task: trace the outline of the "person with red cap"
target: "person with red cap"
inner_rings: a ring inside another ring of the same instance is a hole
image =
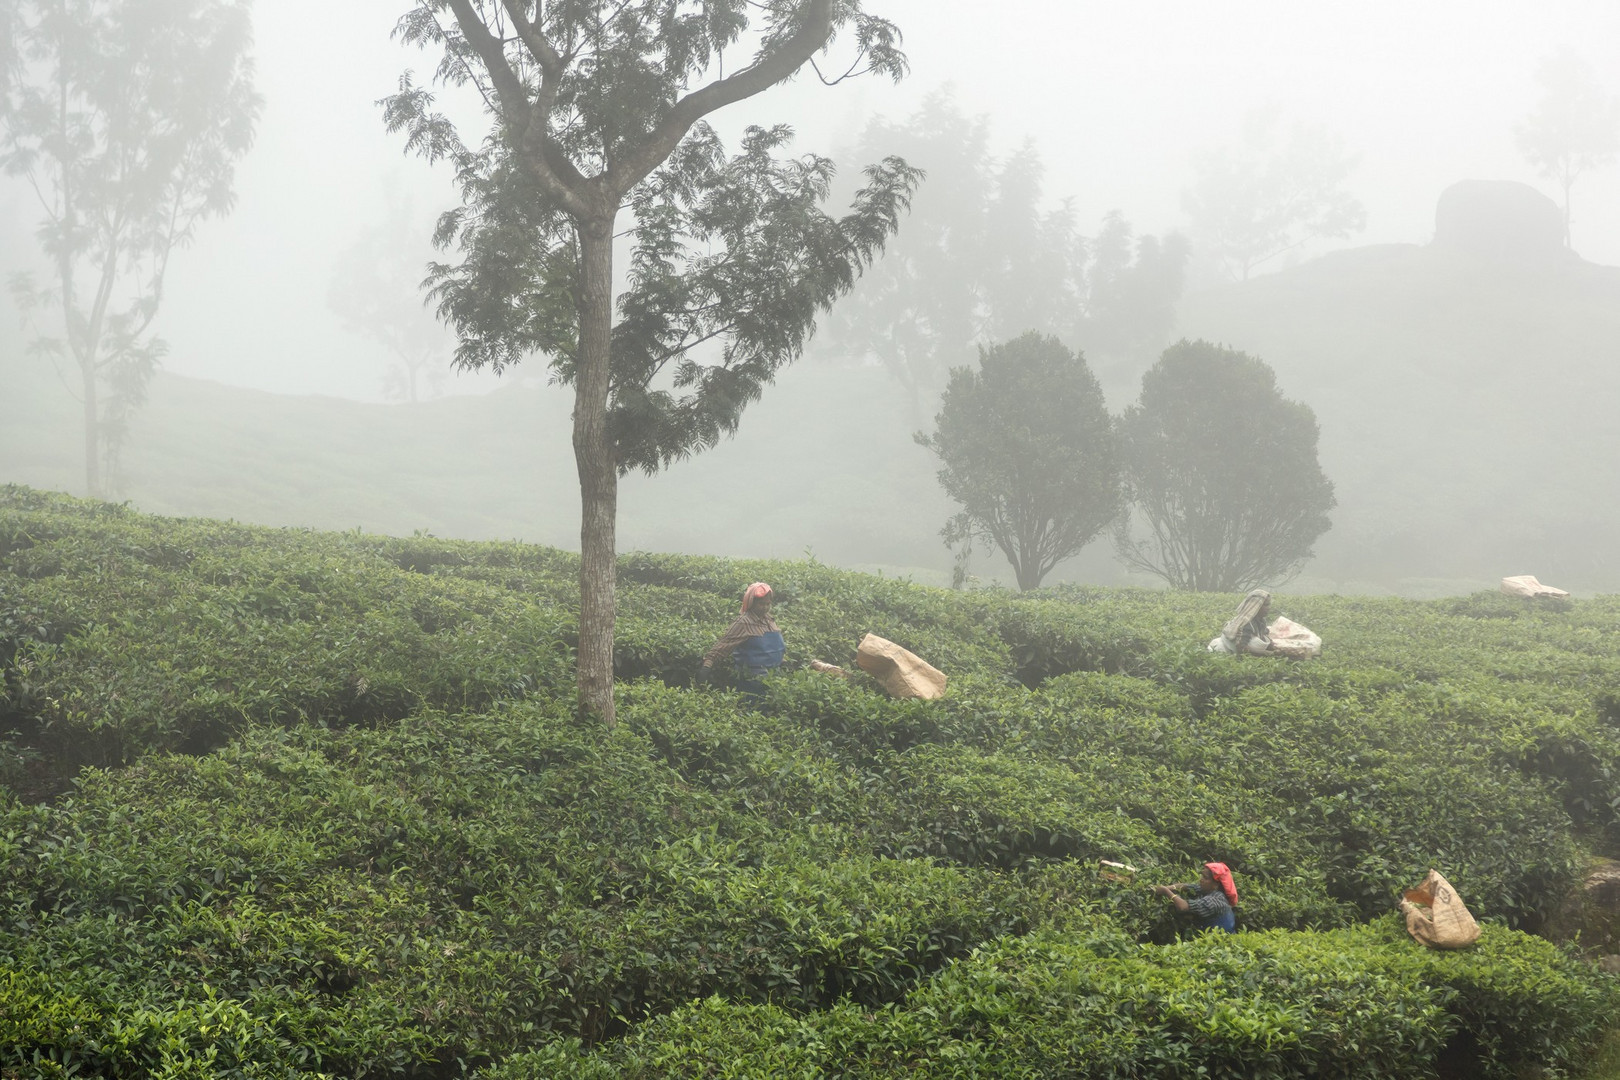
[[[1173,900],[1178,912],[1190,913],[1200,920],[1200,925],[1206,929],[1218,928],[1228,933],[1235,933],[1235,909],[1238,903],[1238,895],[1229,869],[1224,863],[1210,862],[1205,864],[1199,882],[1156,886],[1154,891]],[[1178,893],[1184,889],[1196,889],[1197,894],[1191,901]]]
[[[739,615],[702,660],[699,676],[700,681],[707,681],[712,677],[714,664],[729,654],[733,656],[737,671],[737,684],[751,700],[757,700],[764,692],[763,677],[782,663],[785,647],[783,635],[771,615],[771,608],[774,597],[771,587],[763,582],[755,582],[745,590]]]

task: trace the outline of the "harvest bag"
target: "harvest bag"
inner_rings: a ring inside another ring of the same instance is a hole
[[[1479,926],[1449,883],[1438,871],[1431,869],[1421,884],[1415,889],[1406,892],[1400,906],[1405,915],[1408,932],[1416,941],[1433,948],[1461,948],[1474,944],[1480,933]]]

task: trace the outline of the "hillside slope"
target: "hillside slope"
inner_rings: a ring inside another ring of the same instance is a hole
[[[133,420],[120,495],[148,512],[212,516],[254,523],[482,539],[511,539],[578,547],[578,490],[570,438],[570,394],[560,387],[514,385],[489,395],[390,405],[264,393],[159,372],[146,405]],[[950,557],[936,534],[951,512],[934,479],[932,457],[910,440],[914,421],[882,370],[804,365],[787,373],[746,415],[738,436],[651,479],[634,473],[621,483],[620,547],[723,555],[816,556],[847,567],[892,567],[946,579]],[[0,342],[0,480],[58,490],[83,490],[82,446],[76,403],[44,362]]]
[[[531,545],[381,537],[165,519],[11,486],[0,490],[0,1067],[9,1075],[496,1078],[585,1077],[1367,1077],[1572,1075],[1620,1012],[1618,981],[1549,940],[1593,855],[1620,854],[1620,599],[1533,606],[1495,594],[1430,602],[1285,596],[1276,607],[1326,638],[1324,658],[1300,664],[1209,654],[1203,644],[1237,598],[1104,589],[959,594],[797,562],[634,555],[620,561],[619,728],[611,733],[571,716],[575,556]],[[732,693],[689,685],[698,660],[754,579],[774,584],[791,659],[756,712]],[[893,701],[864,676],[842,680],[802,668],[810,656],[844,662],[868,630],[912,648],[951,676],[941,701]],[[1441,866],[1486,927],[1475,949],[1434,954],[1407,938],[1392,905],[1431,866]],[[1188,880],[1205,859],[1227,861],[1239,881],[1242,934],[1196,937],[1149,884]],[[1620,926],[1590,921],[1580,944],[1620,952]],[[1099,858],[1140,868],[1127,882],[1099,874]]]
[[[1253,352],[1275,367],[1285,393],[1312,406],[1320,420],[1323,469],[1336,484],[1340,507],[1299,584],[1321,592],[1465,593],[1517,572],[1585,592],[1620,590],[1620,565],[1609,557],[1620,518],[1620,324],[1620,269],[1562,260],[1511,264],[1410,245],[1348,250],[1243,283],[1186,297],[1179,330]],[[577,545],[577,503],[565,389],[517,384],[489,396],[387,406],[266,394],[160,374],[131,434],[123,494],[141,509],[276,524]],[[839,566],[897,571],[942,584],[951,565],[937,532],[952,510],[934,480],[935,461],[909,437],[922,424],[882,369],[806,361],[789,370],[746,415],[737,436],[655,478],[629,476],[621,490],[621,547],[721,555],[816,556]],[[76,405],[52,374],[12,340],[0,352],[0,480],[76,491],[81,471]],[[1132,585],[1104,540],[1058,569],[1053,579]],[[1119,368],[1105,373],[1116,410],[1133,399],[1141,372]],[[972,569],[987,578],[1006,573],[998,555],[980,551]]]
[[[1285,394],[1312,405],[1321,424],[1321,461],[1341,500],[1333,531],[1322,540],[1311,572],[1355,580],[1390,581],[1402,578],[1492,578],[1526,571],[1583,589],[1614,589],[1620,578],[1611,550],[1620,525],[1620,349],[1620,270],[1568,259],[1504,263],[1431,246],[1401,245],[1348,250],[1244,283],[1188,297],[1181,310],[1180,330],[1254,353],[1275,367]]]

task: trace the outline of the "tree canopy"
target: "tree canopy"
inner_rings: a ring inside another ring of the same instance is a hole
[[[1122,510],[1118,450],[1102,392],[1083,356],[1069,350],[1057,338],[1032,332],[980,351],[979,371],[964,367],[953,371],[931,434],[918,433],[917,441],[937,454],[943,466],[937,476],[946,493],[962,507],[941,532],[948,545],[990,542],[1006,556],[1021,590],[1036,588],[1058,563],[1082,550]]]
[[[26,276],[13,283],[21,304],[49,329],[35,340],[36,351],[70,359],[78,370],[84,417],[86,488],[91,495],[107,494],[129,414],[138,406],[166,346],[151,330],[160,306],[170,255],[190,241],[201,221],[232,209],[235,164],[252,142],[261,102],[253,87],[250,14],[245,0],[0,0],[0,167],[25,179],[38,196],[42,217],[37,236],[53,269],[50,284],[42,287]]]
[[[975,348],[1033,331],[1056,336],[1097,360],[1144,361],[1169,341],[1175,304],[1181,294],[1187,249],[1182,237],[1137,237],[1120,213],[1107,214],[1094,236],[1082,235],[1071,199],[1049,203],[1044,194],[1044,166],[1032,141],[1001,157],[991,152],[988,120],[965,115],[949,93],[936,92],[905,120],[874,119],[856,143],[863,154],[897,153],[929,174],[899,233],[882,258],[833,313],[824,342],[827,350],[878,358],[917,402],[941,390],[951,370],[973,360]]]
[[[574,444],[582,502],[579,686],[581,708],[612,723],[613,590],[618,476],[633,468],[654,472],[735,432],[743,411],[803,348],[818,315],[850,287],[896,227],[921,174],[898,157],[870,165],[847,213],[835,218],[823,211],[835,169],[826,157],[785,155],[790,127],[749,127],[737,152],[729,155],[704,117],[791,77],[841,39],[849,43],[848,67],[837,78],[866,69],[897,78],[906,70],[897,28],[850,0],[718,0],[700,5],[634,0],[609,5],[548,0],[420,0],[399,23],[400,38],[440,52],[436,81],[479,93],[490,124],[482,139],[469,146],[426,89],[407,76],[385,104],[386,123],[429,159],[448,158],[456,170],[464,205],[443,216],[435,239],[453,258],[431,267],[432,298],[459,338],[457,364],[499,370],[538,353],[575,393]],[[627,211],[628,281],[615,303],[614,243]],[[749,62],[728,72],[727,51],[752,48]]]
[[[1317,463],[1318,426],[1312,409],[1281,396],[1272,369],[1260,359],[1203,341],[1183,341],[1166,350],[1156,365],[1143,375],[1140,397],[1120,418],[1121,451],[1127,492],[1148,535],[1134,539],[1131,518],[1121,519],[1116,548],[1126,565],[1162,578],[1173,588],[1206,591],[1239,591],[1288,579],[1311,557],[1313,542],[1331,526],[1328,513],[1336,504],[1332,486]]]

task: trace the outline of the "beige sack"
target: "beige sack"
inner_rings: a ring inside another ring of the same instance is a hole
[[[1320,657],[1322,650],[1322,642],[1319,636],[1307,628],[1284,617],[1279,617],[1269,627],[1272,654],[1288,658],[1300,659]]]
[[[1408,932],[1415,940],[1429,947],[1446,949],[1466,947],[1474,943],[1480,935],[1479,926],[1448,882],[1438,871],[1431,869],[1422,883],[1415,889],[1407,891],[1399,906],[1405,915]]]
[[[912,653],[890,641],[869,633],[859,643],[856,664],[878,680],[889,694],[898,698],[918,698],[931,699],[939,697],[944,693],[947,679],[945,675]]]
[[[1499,590],[1504,594],[1526,598],[1563,598],[1571,595],[1568,591],[1545,585],[1539,582],[1534,575],[1518,575],[1520,576],[1503,577]]]

